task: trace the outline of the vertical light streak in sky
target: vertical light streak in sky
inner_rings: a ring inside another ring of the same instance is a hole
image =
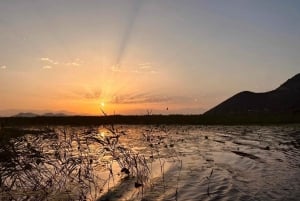
[[[118,50],[115,63],[116,67],[120,67],[121,65],[121,63],[127,48],[131,39],[132,32],[136,23],[137,19],[139,15],[142,4],[142,0],[133,0],[132,4],[132,8],[130,12],[128,22],[125,28],[124,33],[121,39],[120,45]]]

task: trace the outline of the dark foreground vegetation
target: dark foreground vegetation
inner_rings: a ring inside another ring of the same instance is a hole
[[[2,126],[17,126],[40,125],[69,125],[78,126],[95,125],[118,124],[159,124],[157,125],[166,124],[189,125],[207,125],[224,124],[228,125],[241,124],[277,124],[300,123],[300,113],[296,113],[294,114],[281,114],[263,115],[259,114],[243,115],[222,115],[217,116],[203,115],[140,115],[125,116],[121,115],[103,116],[74,116],[52,117],[41,116],[35,117],[4,117],[0,118],[0,122]]]
[[[105,129],[105,134],[99,136],[98,130],[94,128],[79,130],[64,127],[58,128],[27,129],[4,127],[0,128],[0,200],[69,200],[109,200],[101,197],[97,199],[106,186],[109,190],[111,183],[114,183],[114,175],[119,174],[113,166],[117,166],[119,170],[125,174],[124,179],[131,179],[135,184],[136,188],[141,187],[146,182],[149,170],[144,156],[134,152],[129,148],[119,142],[119,139],[127,133],[120,132],[111,125]],[[95,169],[104,171],[101,176],[95,173]]]

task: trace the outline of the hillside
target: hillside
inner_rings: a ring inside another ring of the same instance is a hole
[[[62,113],[45,113],[40,115],[35,113],[27,112],[23,113],[19,113],[13,116],[14,117],[36,117],[40,116],[51,117],[55,117],[55,116],[59,117],[63,116],[67,116],[66,114]]]
[[[299,73],[284,83],[276,89],[268,92],[262,93],[256,93],[248,91],[244,91],[237,94],[226,100],[220,104],[205,113],[204,112],[204,116],[210,116],[214,117],[223,116],[235,116],[268,115],[300,115],[300,73]]]

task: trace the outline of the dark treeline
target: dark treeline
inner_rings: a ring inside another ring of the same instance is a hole
[[[217,116],[201,115],[128,115],[94,116],[70,116],[50,117],[46,116],[30,117],[1,117],[0,120],[1,126],[27,126],[34,125],[32,126],[45,125],[43,126],[52,125],[64,125],[81,126],[94,125],[117,124],[167,124],[190,125],[206,125],[223,124],[227,125],[242,124],[277,124],[300,123],[300,114],[292,115],[294,114],[276,115],[252,115]]]
[[[30,117],[6,117],[0,118],[1,124],[5,126],[12,126],[33,125],[72,125],[77,126],[94,125],[117,124],[200,124],[201,115],[138,115],[110,115],[108,116],[64,116],[50,117],[46,116]]]

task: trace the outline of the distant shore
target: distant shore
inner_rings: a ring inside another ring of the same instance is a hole
[[[120,115],[98,116],[61,116],[53,117],[55,116],[21,117],[0,117],[0,122],[1,126],[37,126],[64,125],[81,126],[115,124],[132,124],[130,125],[138,124],[136,125],[145,124],[154,124],[158,125],[165,124],[173,125],[171,124],[182,125],[214,125],[218,124],[227,125],[250,124],[289,124],[300,123],[300,114],[285,114],[261,115],[261,114],[222,116],[196,115],[182,115]]]

